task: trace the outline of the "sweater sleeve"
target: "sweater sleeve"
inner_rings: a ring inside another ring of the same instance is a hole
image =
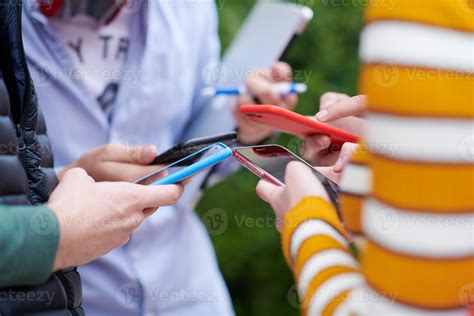
[[[32,285],[39,284],[47,280],[51,273],[59,242],[59,227],[57,219],[53,212],[49,209],[45,207],[34,207],[28,206],[14,207],[0,206],[0,287]]]
[[[346,300],[352,290],[362,283],[363,279],[359,271],[358,263],[351,254],[345,229],[340,222],[337,213],[330,203],[318,198],[306,198],[287,214],[284,223],[284,228],[282,234],[282,246],[287,260],[293,272],[298,284],[298,292],[302,302],[303,315],[332,315],[339,305]]]

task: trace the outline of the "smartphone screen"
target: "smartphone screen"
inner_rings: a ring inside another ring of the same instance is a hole
[[[298,161],[307,165],[321,182],[326,189],[333,203],[337,206],[337,198],[339,189],[337,184],[320,173],[308,164],[302,159],[283,147],[276,145],[265,145],[263,146],[246,147],[236,148],[235,152],[253,165],[259,168],[272,177],[278,182],[283,185],[285,182],[285,174],[287,165],[293,161]]]
[[[214,155],[224,149],[223,145],[217,144],[210,146],[206,149],[202,150],[183,159],[164,168],[162,168],[151,174],[140,179],[134,182],[137,184],[146,185],[151,184],[159,180],[169,176],[181,170],[198,162]]]

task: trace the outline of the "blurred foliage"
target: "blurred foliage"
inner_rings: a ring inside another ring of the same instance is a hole
[[[208,190],[198,206],[198,212],[210,231],[216,250],[220,266],[229,288],[237,314],[247,316],[260,315],[299,315],[298,304],[295,291],[293,278],[285,262],[281,251],[279,236],[273,226],[273,214],[270,208],[255,195],[256,177],[243,169],[223,182]],[[299,82],[303,80],[303,74],[308,75],[309,92],[300,98],[298,112],[308,115],[316,113],[318,109],[319,98],[325,91],[337,91],[353,95],[357,92],[358,60],[358,37],[362,24],[363,7],[355,1],[325,0],[300,0],[295,2],[309,6],[314,10],[315,16],[303,35],[295,41],[283,59],[292,66]],[[227,0],[216,0],[219,8],[221,38],[224,52],[246,15],[250,12],[254,1],[248,0],[231,1]],[[215,213],[216,210],[224,215],[224,225],[228,225],[224,232],[215,231],[209,216]],[[297,153],[299,140],[283,134],[277,141]]]

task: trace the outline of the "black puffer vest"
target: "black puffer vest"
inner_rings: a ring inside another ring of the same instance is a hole
[[[51,150],[47,139],[45,122],[39,113],[37,99],[27,66],[22,44],[21,25],[21,1],[0,0],[0,64],[3,76],[0,80],[0,204],[17,205],[32,205],[46,203],[50,194],[57,184],[57,180],[53,168],[53,162]],[[74,269],[53,274],[48,281],[41,285],[10,288],[0,290],[7,299],[0,302],[0,315],[45,315],[84,315],[81,305],[81,283],[79,273]],[[34,301],[9,299],[21,297],[41,297],[53,298],[51,300]],[[29,291],[35,294],[28,295]]]

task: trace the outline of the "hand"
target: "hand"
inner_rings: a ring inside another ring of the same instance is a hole
[[[97,183],[82,169],[76,168],[67,172],[58,186],[51,196],[48,205],[55,213],[58,219],[60,230],[60,241],[54,265],[54,271],[69,267],[83,265],[108,252],[127,243],[132,232],[150,215],[159,207],[164,206],[174,205],[184,191],[181,185],[161,186],[143,186],[127,183],[116,182],[112,183],[105,182]]]
[[[285,186],[283,187],[276,186],[264,180],[260,181],[257,187],[257,193],[261,198],[272,206],[277,218],[277,229],[280,230],[286,213],[298,204],[302,200],[307,197],[320,197],[328,201],[330,201],[326,191],[323,186],[309,168],[302,163],[298,162],[291,162],[287,167],[285,178]]]
[[[115,181],[132,182],[159,169],[160,166],[148,166],[156,157],[158,152],[156,146],[148,145],[132,147],[122,145],[108,144],[87,152],[76,162],[70,165],[60,172],[58,176],[60,180],[68,170],[75,168],[82,168],[92,177],[97,181]]]
[[[276,105],[286,109],[293,110],[296,106],[298,98],[296,94],[291,94],[285,97],[282,97],[272,90],[272,83],[288,82],[292,82],[292,72],[291,68],[287,63],[279,62],[273,65],[272,69],[252,72],[254,75],[247,78],[246,85],[248,90],[253,96],[239,96],[237,103],[233,107],[233,113],[239,128],[239,141],[243,144],[257,144],[269,137],[273,133],[273,128],[249,120],[246,116],[241,114],[239,110],[240,106],[246,104],[256,104],[255,97],[261,104],[267,104]]]
[[[367,100],[366,96],[361,95],[353,97],[337,93],[329,92],[322,95],[320,102],[320,111],[316,115],[316,119],[323,123],[327,123],[333,126],[358,135],[362,136],[365,122],[360,116],[365,113]],[[316,135],[314,136],[305,138],[300,149],[302,156],[311,161],[313,165],[326,166],[333,165],[338,159],[342,151],[331,149],[331,139],[326,135]],[[352,151],[356,148],[355,145],[347,143]],[[343,169],[338,165],[339,172]]]

